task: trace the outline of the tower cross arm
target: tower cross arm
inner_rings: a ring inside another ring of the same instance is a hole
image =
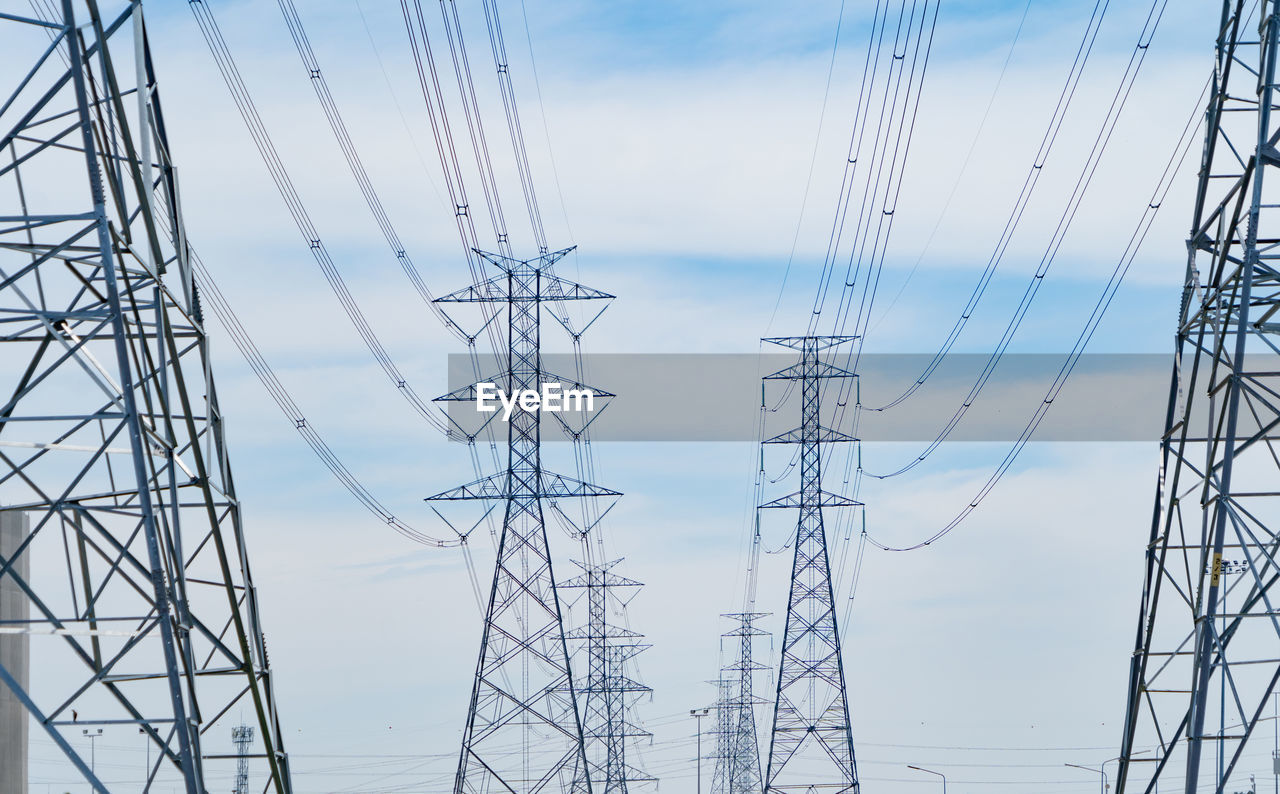
[[[841,495],[822,490],[818,492],[819,500],[815,505],[809,505],[805,504],[799,491],[767,502],[760,505],[761,509],[776,508],[794,508],[814,506],[818,507],[848,507],[861,506],[863,503]]]
[[[769,375],[764,376],[763,380],[800,380],[806,378],[847,378],[858,377],[855,373],[820,360],[812,363],[812,371],[809,365],[801,362]]]
[[[613,573],[610,569],[622,561],[620,558],[600,565],[588,565],[576,560],[571,561],[576,565],[583,569],[583,573],[562,581],[559,586],[567,588],[578,587],[638,587],[643,586],[642,582]]]
[[[498,373],[485,380],[472,383],[435,398],[432,402],[475,402],[479,396],[479,387],[502,383],[506,377],[506,373]],[[562,377],[543,371],[538,374],[537,380],[539,384],[558,384],[563,390],[582,391],[589,391],[592,396],[599,398],[613,398],[615,394],[602,389],[585,385],[570,378]]]
[[[538,298],[542,300],[577,300],[614,299],[614,295],[543,272],[540,278],[540,288]]]
[[[505,303],[509,300],[508,295],[507,278],[504,276],[487,279],[434,299],[433,303]]]
[[[617,296],[557,276],[530,266],[527,275],[537,274],[538,290],[536,294],[511,294],[509,279],[523,275],[519,271],[487,279],[434,299],[434,303],[494,303],[612,299]]]
[[[508,472],[504,471],[478,479],[466,484],[426,498],[425,501],[492,500],[511,498]],[[543,498],[568,498],[621,496],[619,492],[569,477],[544,470],[541,474],[538,493],[528,495]]]
[[[804,350],[808,345],[816,352],[859,339],[859,336],[794,336],[792,337],[782,337],[764,338],[760,341],[797,350]]]
[[[806,436],[802,428],[793,429],[761,442],[767,444],[782,444],[801,443],[809,441],[816,441],[821,443],[834,442],[853,442],[859,439],[840,431],[825,427],[820,427],[816,438],[810,438]]]

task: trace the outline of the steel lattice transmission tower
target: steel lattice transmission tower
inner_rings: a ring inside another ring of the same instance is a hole
[[[237,753],[237,768],[235,782],[234,794],[250,794],[249,787],[249,758],[254,736],[254,730],[250,725],[241,724],[233,728],[232,735],[233,743],[236,747]]]
[[[36,727],[61,750],[71,773],[98,793],[109,790],[76,743],[84,729],[137,724],[154,751],[144,791],[158,778],[191,794],[205,794],[207,774],[227,774],[231,758],[205,756],[202,738],[234,708],[255,713],[259,736],[254,757],[267,791],[291,791],[241,517],[209,363],[208,345],[140,1],[102,13],[94,0],[58,0],[47,20],[6,13],[0,20],[6,64],[26,62],[28,69],[7,74],[0,112],[0,372],[7,373],[0,400],[0,503],[30,517],[30,535],[0,566],[0,577],[16,583],[30,601],[30,620],[0,624],[0,630],[30,631],[34,675],[30,687],[0,666],[0,682],[22,702]]]
[[[635,656],[650,646],[641,642],[643,635],[608,620],[609,611],[618,609],[624,601],[617,593],[642,587],[640,582],[611,572],[621,560],[601,564],[577,563],[584,572],[560,584],[560,588],[576,588],[585,591],[587,618],[586,625],[566,632],[569,640],[582,642],[587,663],[585,679],[580,676],[577,689],[581,710],[590,780],[597,794],[626,794],[629,783],[655,781],[628,760],[628,745],[632,739],[651,736],[631,720],[632,705],[642,695],[651,692],[651,688],[633,679],[628,673],[628,665]],[[587,774],[582,773],[575,782],[574,791],[586,791]]]
[[[723,616],[738,622],[738,626],[721,636],[734,640],[734,660],[722,668],[719,689],[720,693],[717,705],[717,759],[712,786],[712,794],[760,794],[763,785],[755,716],[756,707],[766,701],[754,694],[754,677],[756,672],[767,668],[754,660],[753,643],[755,637],[765,635],[765,631],[753,625],[768,613],[736,613]]]
[[[1275,445],[1280,418],[1280,369],[1277,365],[1280,300],[1280,218],[1278,177],[1280,128],[1273,117],[1279,20],[1276,0],[1251,3],[1229,0],[1223,3],[1212,86],[1177,330],[1175,362],[1131,673],[1117,787],[1118,792],[1219,791],[1251,770],[1239,768],[1241,756],[1280,679],[1280,632],[1276,583],[1280,577],[1280,462]]]
[[[726,673],[725,668],[721,668],[720,677],[708,682],[716,687],[717,697],[714,705],[715,717],[715,727],[713,731],[716,741],[714,751],[715,766],[713,772],[711,791],[716,794],[727,790],[727,767],[726,760],[730,755],[730,744],[736,717],[728,705],[734,697],[737,681]]]
[[[541,412],[515,409],[507,422],[508,453],[506,470],[429,498],[428,501],[477,500],[500,504],[504,516],[476,674],[454,790],[456,794],[532,793],[546,791],[568,791],[586,764],[583,730],[577,703],[544,518],[543,500],[616,496],[620,493],[544,470],[541,459]],[[572,248],[521,261],[485,252],[476,252],[502,274],[436,300],[446,304],[498,304],[505,307],[507,321],[505,371],[490,379],[509,395],[541,390],[542,383],[571,383],[542,370],[541,319],[543,304],[614,297],[561,278],[553,273],[553,265]],[[475,402],[479,384],[472,384],[437,399]]]
[[[857,506],[857,501],[822,490],[822,448],[825,443],[855,441],[851,436],[822,426],[820,413],[822,385],[830,379],[854,377],[852,373],[822,360],[821,352],[857,338],[844,336],[809,336],[764,339],[770,343],[799,351],[800,362],[764,379],[797,381],[801,383],[802,426],[763,442],[767,444],[800,444],[801,487],[796,493],[765,503],[762,508],[797,508],[799,512],[767,770],[764,791],[806,794],[815,788],[845,794],[856,794],[859,790],[822,509],[826,507]]]

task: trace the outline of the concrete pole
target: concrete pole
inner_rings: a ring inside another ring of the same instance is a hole
[[[7,686],[0,684],[0,792],[28,792],[28,713]],[[11,574],[15,573],[25,581],[29,580],[29,553],[24,553],[15,563],[14,570],[0,577],[0,626],[19,627],[30,617],[30,604]],[[12,674],[24,689],[29,687],[30,647],[28,634],[0,633],[0,665]],[[29,520],[25,513],[0,510],[0,557],[9,560],[29,533]]]

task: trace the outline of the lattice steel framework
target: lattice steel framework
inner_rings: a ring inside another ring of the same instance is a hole
[[[570,789],[581,770],[587,769],[586,791],[591,791],[583,734],[544,519],[543,501],[577,497],[619,496],[617,492],[544,470],[541,458],[541,412],[516,409],[507,421],[508,455],[506,470],[432,497],[428,501],[482,500],[502,505],[504,517],[478,663],[454,791],[458,794],[519,794]],[[543,383],[572,383],[542,370],[541,319],[543,304],[614,297],[561,278],[553,273],[553,265],[573,249],[565,249],[525,261],[477,251],[483,259],[501,270],[503,274],[437,299],[442,304],[501,304],[506,310],[508,347],[505,371],[490,380],[510,395],[540,390]],[[479,384],[471,384],[438,399],[474,402]]]
[[[712,794],[759,794],[763,787],[755,713],[756,707],[766,701],[754,694],[754,677],[757,671],[768,668],[754,660],[753,643],[755,637],[765,635],[765,631],[753,625],[768,613],[736,613],[723,616],[738,622],[738,626],[722,636],[734,640],[735,659],[723,668],[720,680],[720,694],[717,705],[717,760],[712,783]]]
[[[577,691],[581,708],[590,778],[597,794],[626,794],[630,783],[650,782],[654,780],[628,760],[628,745],[632,739],[651,736],[631,720],[632,705],[642,695],[651,692],[651,688],[633,679],[628,673],[628,663],[649,645],[640,642],[644,635],[609,621],[608,615],[619,608],[623,600],[619,592],[639,588],[641,583],[612,572],[618,561],[602,564],[578,563],[584,572],[560,584],[560,588],[575,588],[585,590],[587,618],[586,625],[567,631],[567,639],[581,642],[586,659],[587,676],[579,679]],[[574,785],[574,791],[586,791],[587,774],[580,774]]]
[[[233,728],[232,737],[237,753],[237,768],[236,772],[234,794],[250,794],[249,783],[250,776],[249,767],[249,759],[254,736],[254,730],[251,726],[242,724]]]
[[[855,375],[823,360],[820,353],[857,337],[807,336],[764,339],[770,343],[800,351],[800,362],[764,379],[800,381],[802,426],[767,440],[765,444],[799,444],[801,487],[796,493],[765,503],[761,508],[797,508],[799,513],[766,776],[765,792],[804,794],[816,790],[855,794],[859,791],[822,510],[826,507],[857,506],[856,500],[822,490],[821,457],[824,443],[854,441],[851,436],[821,425],[821,393],[824,381]]]
[[[725,791],[727,784],[726,772],[727,768],[726,760],[730,755],[730,748],[736,716],[728,705],[734,697],[737,681],[722,669],[719,678],[708,682],[716,687],[717,694],[714,708],[715,718],[713,733],[715,737],[714,755],[715,765],[713,772],[711,791],[715,794]]]
[[[1280,470],[1275,441],[1280,419],[1280,369],[1277,365],[1280,299],[1280,211],[1273,169],[1280,163],[1280,129],[1274,121],[1277,44],[1280,27],[1275,0],[1227,0],[1222,5],[1214,71],[1176,338],[1176,353],[1131,673],[1117,787],[1118,792],[1185,791],[1191,793],[1244,787],[1248,770],[1239,761],[1280,679],[1280,618],[1274,585],[1280,578]]]
[[[66,771],[99,793],[109,790],[79,745],[82,731],[140,729],[152,752],[146,782],[121,783],[120,790],[149,790],[157,780],[191,794],[206,793],[206,773],[228,777],[235,760],[227,754],[205,755],[204,736],[211,729],[224,737],[230,711],[255,714],[259,737],[252,757],[265,791],[291,791],[242,522],[227,451],[169,144],[138,0],[103,14],[95,0],[61,0],[48,6],[55,19],[0,14],[0,39],[7,64],[25,62],[29,69],[8,74],[0,101],[0,370],[6,374],[0,402],[0,502],[31,517],[31,533],[9,558],[0,558],[0,576],[16,582],[30,601],[30,619],[0,626],[0,630],[30,632],[34,675],[28,688],[0,666],[0,685],[10,688],[65,758]]]

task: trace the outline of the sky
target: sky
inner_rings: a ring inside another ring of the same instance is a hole
[[[588,353],[757,353],[760,337],[805,331],[843,172],[870,22],[867,3],[669,2],[502,1],[513,74],[552,247],[578,245],[561,274],[619,297],[583,341]],[[908,763],[944,772],[952,791],[1090,792],[1099,780],[1067,763],[1095,766],[1116,755],[1158,456],[1151,443],[1033,443],[991,496],[944,540],[909,554],[868,550],[843,630],[855,745],[864,791],[906,794],[938,791],[938,779],[908,770]],[[212,326],[214,361],[298,792],[444,791],[453,774],[482,624],[461,553],[415,546],[361,510],[320,465],[262,389],[221,328]],[[258,158],[185,4],[155,4],[147,13],[191,241],[304,413],[360,478],[404,519],[442,535],[421,499],[472,478],[465,449],[442,439],[395,396],[340,312]],[[932,354],[942,343],[991,253],[1052,112],[1094,2],[943,0],[866,351]],[[654,740],[639,749],[666,794],[691,794],[698,787],[689,710],[712,702],[725,613],[740,607],[757,450],[751,443],[615,443],[597,446],[598,482],[626,494],[603,529],[624,574],[647,583],[629,607],[629,623],[652,643],[639,668],[654,693],[636,708]],[[423,394],[444,393],[446,356],[460,349],[407,286],[353,185],[274,3],[209,0],[265,121],[334,259],[400,366]],[[1063,353],[1070,349],[1140,217],[1208,76],[1216,11],[1208,3],[1170,2],[1091,186],[1011,352]],[[431,289],[439,295],[468,283],[396,3],[307,0],[297,5],[370,176]],[[1146,0],[1112,0],[1055,149],[998,273],[954,349],[991,352],[1043,254],[1152,5]],[[1090,350],[1160,354],[1171,348],[1197,149],[1195,145]],[[926,538],[967,505],[1008,448],[1000,443],[948,443],[907,475],[863,485],[867,530],[886,545]],[[777,637],[787,590],[786,521],[766,523],[757,605]],[[920,444],[877,443],[863,449],[868,471],[893,470],[920,453]],[[105,738],[97,751],[122,769],[142,763],[131,737]],[[849,560],[858,534],[831,518],[833,557]],[[555,566],[568,576],[572,544],[554,537]],[[518,183],[503,159],[498,176],[518,209]],[[503,141],[500,108],[487,99],[491,138]],[[1256,746],[1245,760],[1263,778],[1269,750]],[[483,580],[493,557],[482,544],[474,555]],[[846,562],[838,581],[843,606],[853,583]],[[776,665],[776,641],[763,640],[761,662]],[[474,58],[486,57],[483,29],[475,29]],[[1099,399],[1069,385],[1062,400]],[[1008,408],[1029,415],[1038,398]]]

